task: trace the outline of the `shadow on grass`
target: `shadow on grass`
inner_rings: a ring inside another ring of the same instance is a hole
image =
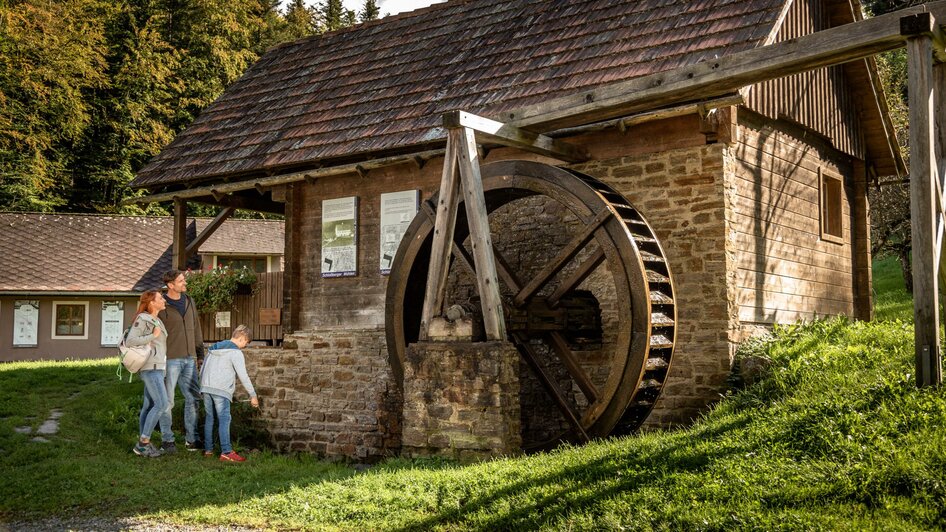
[[[580,462],[558,470],[553,474],[534,476],[496,490],[474,496],[463,502],[460,508],[445,510],[420,521],[404,526],[401,530],[427,530],[439,527],[464,526],[471,516],[485,510],[492,517],[476,520],[475,528],[486,530],[498,530],[535,529],[539,522],[548,524],[577,510],[590,510],[597,504],[621,494],[655,487],[675,475],[704,472],[713,462],[743,452],[737,448],[721,446],[710,449],[710,445],[702,445],[699,450],[692,448],[692,441],[682,437],[675,439],[676,443],[658,449],[643,456],[609,454],[605,457]],[[749,420],[745,415],[725,422],[695,429],[701,441],[708,443],[734,431],[744,429]],[[529,504],[522,504],[517,495],[528,491],[537,491],[544,494]],[[497,515],[496,508],[512,508],[510,512]]]

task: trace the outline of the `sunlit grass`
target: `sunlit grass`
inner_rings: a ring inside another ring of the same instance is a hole
[[[83,362],[0,366],[0,470],[7,472],[7,482],[0,483],[0,517],[6,520],[67,514],[141,517],[172,524],[238,525],[269,528],[362,530],[653,529],[684,530],[775,529],[924,530],[942,528],[946,520],[946,401],[943,391],[914,388],[912,326],[897,305],[910,305],[906,294],[887,296],[899,273],[881,263],[876,272],[880,321],[867,323],[836,319],[777,329],[770,339],[747,344],[738,356],[770,360],[768,368],[756,383],[732,392],[701,420],[688,429],[600,441],[547,453],[462,466],[447,462],[392,459],[364,472],[303,457],[256,453],[243,465],[224,464],[185,453],[153,460],[135,458],[129,451],[134,438],[140,384],[118,383],[109,364]],[[65,409],[62,432],[44,445],[12,430],[22,424],[38,425],[53,407]]]

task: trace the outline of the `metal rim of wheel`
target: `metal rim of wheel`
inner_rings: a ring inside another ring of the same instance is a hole
[[[641,214],[620,194],[601,181],[575,171],[530,161],[505,161],[483,165],[480,171],[489,214],[513,200],[538,195],[545,196],[563,205],[586,226],[525,287],[497,253],[497,270],[501,281],[515,297],[504,297],[504,306],[515,310],[531,303],[540,288],[560,274],[565,265],[594,240],[599,248],[562,279],[546,301],[552,307],[602,264],[608,268],[614,284],[619,324],[607,378],[603,386],[595,386],[581,370],[562,335],[552,331],[544,340],[561,360],[587,401],[583,412],[564,405],[554,380],[543,377],[530,351],[529,338],[511,331],[508,340],[513,341],[567,420],[571,418],[572,429],[537,447],[546,447],[560,441],[577,441],[633,432],[641,425],[654,406],[668,374],[675,341],[676,310],[673,283],[664,252],[653,231]],[[386,295],[386,336],[390,361],[397,383],[402,384],[406,347],[417,340],[427,277],[437,195],[424,204],[404,235],[393,262]],[[463,256],[462,243],[468,234],[462,206],[458,209],[454,253],[472,269],[471,258]]]

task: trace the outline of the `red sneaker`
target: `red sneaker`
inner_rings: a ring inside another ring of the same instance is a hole
[[[232,452],[221,454],[219,459],[220,461],[239,462],[244,462],[246,459],[238,454],[234,451],[230,451]]]

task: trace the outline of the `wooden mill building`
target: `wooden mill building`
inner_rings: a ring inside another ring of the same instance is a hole
[[[285,213],[285,350],[261,350],[249,356],[275,441],[281,448],[369,460],[401,449],[402,384],[389,359],[385,301],[389,278],[391,227],[382,197],[424,201],[439,188],[446,135],[442,113],[459,109],[499,120],[515,116],[516,110],[611,83],[692,66],[862,19],[857,0],[477,0],[453,1],[283,45],[270,50],[136,176],[132,186],[150,191],[149,201],[175,200],[180,217],[188,201]],[[663,250],[675,285],[674,359],[648,423],[663,425],[685,422],[701,412],[723,390],[738,343],[761,327],[836,314],[871,318],[870,244],[866,187],[874,177],[904,173],[874,63],[866,59],[753,85],[707,99],[697,95],[601,122],[580,124],[546,123],[535,130],[583,149],[587,156],[577,162],[486,143],[480,149],[481,164],[517,159],[564,167],[598,178],[644,214]],[[552,243],[548,225],[569,220],[561,210],[529,203],[498,217],[493,228],[499,248],[510,234]],[[555,410],[552,400],[523,380],[523,430],[541,430],[524,418]],[[620,324],[608,318],[609,298],[589,287],[600,309],[604,343]],[[513,259],[521,269],[538,258],[519,245]],[[420,211],[414,203],[407,211],[390,210],[404,222]]]

